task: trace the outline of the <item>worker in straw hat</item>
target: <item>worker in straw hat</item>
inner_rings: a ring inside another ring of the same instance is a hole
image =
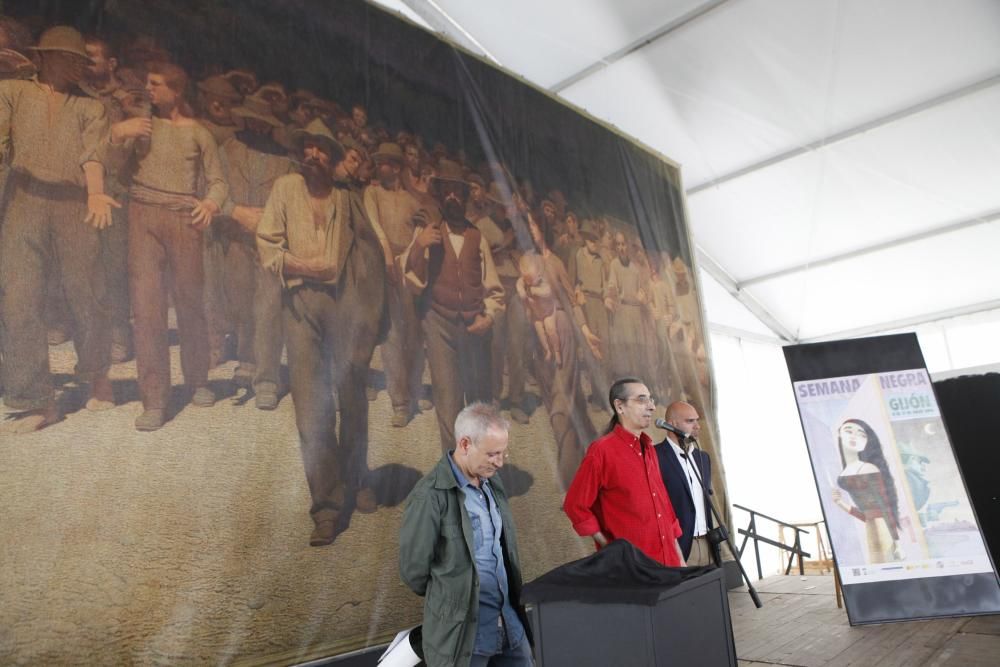
[[[279,394],[279,372],[283,341],[281,322],[281,282],[274,272],[264,270],[259,259],[256,244],[256,233],[269,193],[277,179],[292,172],[293,168],[286,148],[273,137],[285,125],[273,113],[270,103],[260,93],[245,97],[242,104],[231,109],[238,130],[232,139],[220,147],[228,166],[229,198],[215,227],[222,241],[224,289],[237,337],[237,366],[232,377],[238,386],[254,389],[256,407],[269,411],[277,407]]]
[[[47,277],[56,270],[76,327],[77,376],[85,388],[87,409],[98,410],[112,408],[114,399],[107,373],[110,361],[110,314],[103,286],[99,231],[112,223],[111,209],[121,205],[105,192],[104,176],[109,122],[101,103],[83,94],[78,86],[91,63],[82,35],[70,26],[56,26],[44,31],[35,50],[41,65],[34,80],[0,80],[0,140],[7,144],[10,173],[0,259],[0,281],[5,291],[2,308],[4,338],[5,404],[17,417],[6,425],[6,431],[33,431],[61,419],[49,372],[46,330],[41,305],[45,300]]]

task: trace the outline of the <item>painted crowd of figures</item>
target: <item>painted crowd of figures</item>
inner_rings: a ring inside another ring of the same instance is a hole
[[[710,401],[704,337],[690,269],[676,251],[644,249],[633,226],[569,201],[558,188],[541,195],[500,161],[474,161],[440,143],[429,145],[419,133],[370,122],[364,105],[347,106],[279,81],[260,82],[250,69],[202,68],[198,81],[152,38],[84,36],[69,26],[49,26],[36,35],[13,19],[0,16],[0,130],[4,200],[0,242],[0,353],[7,431],[31,432],[62,420],[66,407],[49,366],[49,345],[71,340],[76,352],[75,380],[87,410],[110,410],[122,398],[108,375],[111,365],[135,358],[142,411],[134,426],[142,432],[166,427],[173,411],[169,330],[176,326],[187,404],[207,408],[217,399],[208,381],[209,369],[235,358],[234,383],[253,393],[257,409],[275,410],[287,390],[292,398],[315,520],[330,523],[350,508],[374,512],[376,501],[367,483],[368,405],[382,384],[370,363],[378,346],[393,427],[405,428],[417,412],[435,410],[443,447],[453,446],[453,420],[464,405],[477,400],[502,402],[514,421],[526,424],[534,405],[525,394],[533,375],[556,442],[560,479],[567,485],[595,432],[586,401],[603,410],[612,378],[642,374],[658,394],[702,404]]]

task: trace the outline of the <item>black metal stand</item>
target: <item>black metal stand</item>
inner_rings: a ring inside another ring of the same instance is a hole
[[[693,469],[714,517],[717,529],[728,546],[735,560],[748,589],[749,594],[756,608],[762,608],[762,603],[741,562],[730,535],[712,498],[712,492],[705,483],[700,471],[700,467],[696,460]],[[703,451],[693,436],[688,436],[687,441],[693,444],[699,451]],[[686,457],[690,455],[685,453]]]

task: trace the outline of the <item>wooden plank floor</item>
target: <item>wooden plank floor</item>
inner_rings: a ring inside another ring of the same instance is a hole
[[[765,606],[758,611],[743,588],[730,591],[729,596],[739,667],[761,667],[765,664],[810,667],[858,667],[862,666],[895,667],[995,667],[1000,664],[1000,615],[850,627],[845,609],[837,609],[832,576],[783,576],[779,575],[754,583]]]

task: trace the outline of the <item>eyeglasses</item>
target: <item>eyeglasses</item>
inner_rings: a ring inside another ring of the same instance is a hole
[[[633,400],[642,405],[655,405],[656,399],[651,396],[642,395],[638,396],[631,397],[625,400]]]

